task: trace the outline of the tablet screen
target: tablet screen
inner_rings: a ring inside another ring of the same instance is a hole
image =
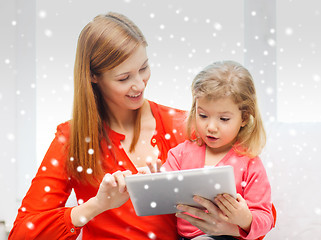
[[[198,169],[192,169],[177,171],[148,174],[139,174],[127,176],[125,178],[128,191],[136,213],[139,216],[143,216],[167,214],[178,212],[176,208],[176,204],[184,204],[198,207],[202,207],[192,200],[194,195],[198,195],[208,199],[213,200],[217,194],[227,193],[236,198],[236,191],[234,173],[232,166],[220,166]]]

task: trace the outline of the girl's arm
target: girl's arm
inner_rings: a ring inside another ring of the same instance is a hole
[[[250,229],[248,232],[243,231],[240,229],[241,236],[245,239],[255,239],[261,236],[265,235],[272,229],[274,224],[274,220],[272,210],[271,189],[269,181],[263,164],[259,157],[258,157],[249,161],[247,167],[242,184],[244,186],[242,195],[246,202],[248,207],[251,212],[252,216],[252,221]]]
[[[207,211],[197,208],[185,205],[178,205],[177,208],[184,212],[177,213],[176,216],[185,220],[189,222],[193,225],[198,228],[203,232],[210,235],[218,236],[223,235],[236,236],[240,236],[238,225],[229,223],[223,220],[219,217],[220,209],[213,204],[210,200],[203,198],[199,196],[194,196],[194,201],[198,203],[204,207]],[[186,212],[187,214],[183,213]]]

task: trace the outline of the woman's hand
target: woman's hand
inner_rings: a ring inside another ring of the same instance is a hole
[[[146,161],[146,165],[147,165],[150,171],[150,173],[162,172],[163,171],[162,167],[162,163],[160,159],[157,159],[156,162],[156,168],[154,165],[152,162],[153,161]]]
[[[224,220],[220,216],[221,213],[222,215],[222,211],[210,201],[204,198],[198,196],[194,196],[194,201],[198,203],[204,207],[207,211],[202,210],[198,208],[185,205],[178,205],[177,210],[184,211],[176,214],[176,216],[186,220],[199,229],[205,233],[211,235],[217,236],[221,235],[240,236],[238,226],[235,224],[230,223]],[[186,212],[194,216],[183,213],[183,212]]]
[[[101,212],[111,209],[120,207],[122,205],[129,199],[129,195],[127,191],[125,180],[125,176],[131,175],[131,173],[128,169],[127,171],[120,172],[122,171],[116,171],[115,173],[111,174],[106,174],[103,179],[99,187],[99,189],[95,197],[96,203],[97,201],[97,206],[99,207]]]
[[[249,232],[251,226],[252,220],[252,215],[248,207],[246,202],[243,197],[239,194],[237,194],[237,198],[236,199],[231,196],[228,194],[219,194],[214,200],[214,201],[217,205],[221,211],[218,215],[221,219],[230,223],[235,224],[239,226],[244,230],[247,232]]]
[[[71,211],[71,219],[74,226],[79,227],[83,226],[94,217],[107,210],[119,207],[125,203],[129,199],[129,195],[127,191],[125,180],[125,176],[131,175],[131,172],[128,170],[123,172],[119,171],[112,174],[106,174],[103,179],[100,185],[97,193],[95,197],[91,198],[86,202],[78,206],[74,207]]]

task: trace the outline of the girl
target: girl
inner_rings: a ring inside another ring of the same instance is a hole
[[[189,239],[208,233],[210,234],[196,239],[236,239],[256,239],[266,234],[273,226],[273,218],[271,198],[271,189],[264,166],[258,156],[265,144],[266,136],[257,103],[255,87],[251,76],[247,69],[234,61],[224,61],[211,64],[198,74],[193,81],[192,86],[193,103],[188,117],[187,126],[189,139],[169,151],[167,160],[163,167],[168,171],[198,168],[213,166],[232,165],[234,169],[237,193],[236,199],[227,194],[218,195],[214,200],[215,206],[210,206],[210,201],[195,196],[194,200],[207,208],[206,212],[192,207],[181,205],[176,206],[179,210],[190,213],[177,213],[178,230],[182,240]],[[224,223],[232,224],[228,231],[224,231]],[[208,222],[210,218],[214,225],[210,226]]]

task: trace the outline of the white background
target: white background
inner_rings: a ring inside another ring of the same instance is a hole
[[[252,72],[258,92],[260,106],[268,135],[268,143],[261,156],[267,170],[272,187],[273,200],[278,212],[277,227],[268,234],[267,239],[321,239],[321,195],[320,158],[321,110],[320,106],[321,36],[318,32],[321,28],[321,3],[316,0],[307,1],[299,0],[226,1],[210,0],[193,1],[149,0],[98,0],[86,1],[58,0],[54,1],[44,0],[16,1],[0,0],[0,24],[1,28],[0,49],[0,162],[0,189],[1,193],[0,220],[4,220],[10,229],[20,203],[40,162],[54,136],[56,125],[70,119],[73,93],[73,66],[77,39],[81,30],[94,16],[112,11],[123,13],[133,20],[141,29],[149,42],[148,51],[152,74],[146,93],[146,97],[159,103],[188,110],[191,102],[190,83],[197,72],[211,62],[224,59],[236,60],[243,64]]]

